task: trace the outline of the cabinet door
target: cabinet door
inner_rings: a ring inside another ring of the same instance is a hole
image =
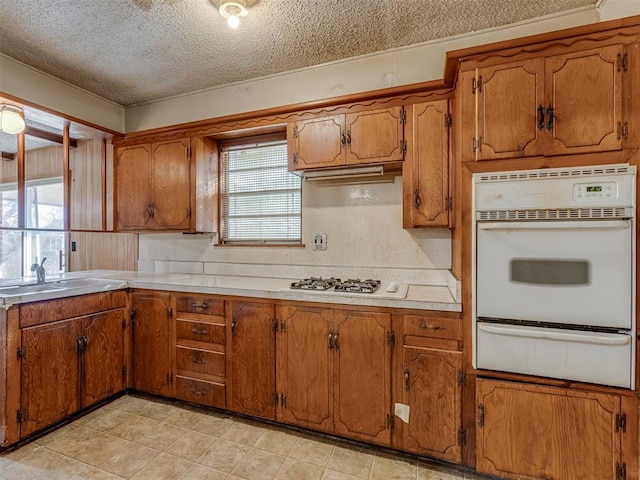
[[[461,448],[458,443],[458,433],[461,426],[461,390],[458,384],[459,373],[461,369],[461,353],[441,350],[416,348],[404,346],[403,351],[403,359],[402,374],[404,378],[403,403],[410,407],[408,424],[402,424],[402,434],[403,448],[409,451],[457,463],[461,462]]]
[[[152,177],[153,221],[155,228],[162,230],[186,230],[190,229],[191,207],[191,182],[189,148],[189,138],[152,144]]]
[[[277,341],[277,391],[282,395],[278,412],[278,420],[328,432],[333,431],[333,404],[332,351],[329,347],[329,335],[332,325],[332,310],[323,308],[284,306],[278,308],[277,316],[281,323]]]
[[[23,437],[63,419],[79,410],[80,377],[79,372],[79,353],[82,349],[81,319],[76,319],[56,322],[34,327],[22,329],[22,346],[24,350],[21,369],[21,408],[23,412],[23,421],[21,425],[21,436]]]
[[[403,143],[404,137],[403,107],[392,107],[390,108],[373,110],[350,114],[346,115],[347,148],[346,153],[346,164],[361,164],[387,162],[398,162],[404,159]]]
[[[336,433],[378,444],[389,445],[391,438],[390,420],[391,410],[391,376],[390,372],[391,360],[391,318],[389,314],[365,312],[334,311],[335,325],[333,345],[335,367],[334,420]]]
[[[132,293],[132,308],[134,315],[132,323],[133,327],[133,384],[135,389],[145,392],[168,396],[173,396],[173,359],[172,355],[173,345],[173,326],[170,299],[170,295],[160,294]]]
[[[545,150],[546,155],[572,153],[595,152],[622,149],[622,140],[618,130],[621,121],[622,103],[622,74],[618,69],[618,62],[623,53],[623,48],[620,44],[601,48],[568,54],[553,56],[546,59],[545,77],[547,104],[553,108],[552,128],[547,139]]]
[[[124,389],[124,380],[123,369],[125,365],[125,349],[124,345],[125,331],[123,326],[124,314],[123,308],[93,315],[82,318],[83,334],[85,341],[85,350],[82,357],[82,397],[81,404],[83,408],[106,398]]]
[[[125,147],[118,150],[116,168],[116,216],[117,230],[142,230],[147,228],[147,224],[150,219],[151,193],[149,180],[151,173],[151,144],[146,144],[137,146]]]
[[[616,478],[616,465],[621,459],[621,434],[616,432],[616,419],[621,409],[620,397],[612,394],[597,393],[508,382],[478,379],[476,385],[476,396],[478,415],[476,431],[477,467],[479,471],[509,478],[530,479],[544,478],[606,480]]]
[[[488,67],[478,68],[476,79],[477,111],[476,160],[485,160],[540,155],[544,154],[544,138],[546,131],[540,123],[538,108],[544,105],[544,58],[534,59]],[[470,88],[467,84],[461,88]]]
[[[274,328],[275,314],[275,307],[271,304],[240,302],[233,302],[232,308],[231,335],[231,388],[232,408],[236,411],[265,418],[275,419],[275,332]]]
[[[403,190],[404,227],[409,228],[425,226],[446,227],[450,225],[451,201],[449,191],[449,130],[448,121],[449,115],[448,100],[414,104],[409,110],[407,126],[409,147],[410,151],[403,167]]]
[[[289,170],[339,166],[344,164],[344,114],[299,121],[289,125],[288,137],[292,140],[289,144],[291,148]]]

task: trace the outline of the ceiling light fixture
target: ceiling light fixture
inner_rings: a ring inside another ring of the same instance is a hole
[[[228,26],[234,29],[238,27],[240,23],[240,17],[246,17],[248,13],[246,0],[222,0],[220,3],[219,10],[220,14],[227,19]]]
[[[24,131],[25,125],[24,114],[22,108],[12,105],[6,105],[0,104],[0,131],[12,134],[18,134]]]

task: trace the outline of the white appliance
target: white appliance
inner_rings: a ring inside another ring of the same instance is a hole
[[[630,388],[634,388],[635,365],[635,202],[636,168],[625,164],[604,166],[477,174],[473,175],[474,223],[474,315],[474,367]]]

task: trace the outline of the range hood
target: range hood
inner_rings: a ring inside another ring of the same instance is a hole
[[[349,168],[332,169],[311,171],[307,171],[303,172],[303,179],[307,181],[334,180],[359,178],[360,177],[381,177],[385,174],[383,166],[379,165],[380,166],[369,166]]]

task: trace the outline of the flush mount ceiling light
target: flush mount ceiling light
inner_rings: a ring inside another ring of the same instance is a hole
[[[219,10],[220,14],[227,19],[228,26],[234,29],[238,27],[240,22],[240,17],[245,17],[248,15],[247,4],[246,0],[222,0],[220,3]]]
[[[24,114],[22,108],[12,105],[0,104],[0,131],[2,131],[11,134],[18,134],[25,130]]]

